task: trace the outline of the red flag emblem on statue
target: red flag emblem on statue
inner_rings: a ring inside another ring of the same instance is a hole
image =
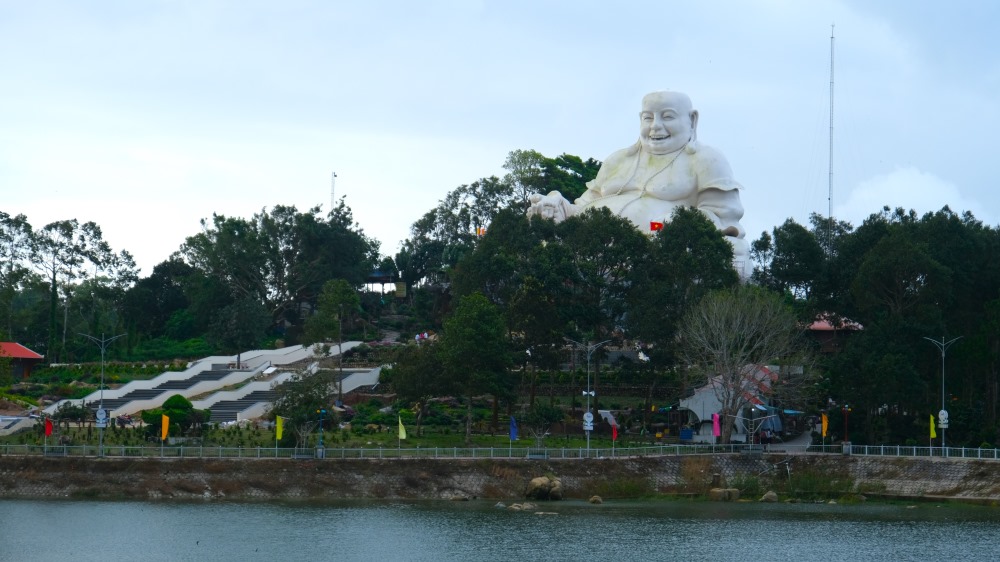
[[[51,418],[46,418],[45,423],[45,436],[51,436],[53,431],[53,424]]]
[[[612,439],[613,441],[617,441],[618,435],[618,430],[617,425],[612,425]]]
[[[650,224],[650,231],[659,231],[663,229],[664,228],[664,224],[663,222],[651,221]]]

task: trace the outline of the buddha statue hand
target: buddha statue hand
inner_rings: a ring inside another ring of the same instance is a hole
[[[573,215],[574,208],[572,204],[567,200],[557,191],[552,191],[546,195],[535,193],[529,196],[530,205],[527,211],[527,216],[539,216],[560,222]]]

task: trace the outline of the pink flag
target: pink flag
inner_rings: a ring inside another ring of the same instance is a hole
[[[721,436],[720,419],[718,414],[716,413],[712,415],[713,431],[713,436],[717,437]]]

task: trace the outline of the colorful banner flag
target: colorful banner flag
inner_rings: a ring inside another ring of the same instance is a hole
[[[518,427],[515,419],[512,415],[510,418],[510,441],[518,440]]]
[[[933,439],[937,437],[936,430],[935,422],[935,418],[933,414],[931,414],[930,417],[930,438]]]
[[[713,434],[714,437],[721,437],[721,430],[720,417],[718,413],[712,414]]]
[[[401,417],[398,417],[398,435],[399,439],[407,439],[406,432],[404,425],[402,424]]]
[[[283,424],[284,418],[280,416],[276,416],[275,430],[276,440],[280,440],[283,435]]]
[[[169,427],[169,417],[163,413],[161,421],[161,440],[164,441],[167,439]]]
[[[618,428],[617,423],[616,425],[612,425],[612,438],[613,442],[617,441],[618,435]]]
[[[821,435],[824,439],[827,435],[828,425],[828,417],[825,413],[821,415]]]
[[[664,226],[664,222],[652,221],[650,223],[650,231],[659,231],[663,230]]]
[[[53,424],[51,418],[46,418],[45,421],[45,436],[51,436],[53,431]]]

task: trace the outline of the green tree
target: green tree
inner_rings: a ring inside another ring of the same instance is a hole
[[[360,298],[355,288],[351,286],[349,282],[343,279],[331,279],[325,283],[318,299],[316,312],[307,319],[305,325],[305,344],[342,339],[341,325],[344,320],[350,321],[360,310]]]
[[[701,211],[688,207],[682,207],[675,210],[669,223],[654,238],[648,259],[637,262],[635,280],[629,289],[629,325],[634,338],[645,343],[645,350],[654,365],[669,368],[675,362],[677,332],[681,318],[710,291],[735,287],[740,280],[732,264],[733,249],[712,222]]]
[[[314,374],[303,372],[297,373],[275,388],[277,395],[272,404],[270,414],[281,416],[284,420],[284,427],[293,429],[296,440],[296,447],[306,448],[308,437],[319,423],[319,410],[326,410],[327,414],[323,416],[323,422],[332,428],[337,420],[331,408],[337,388],[334,372],[328,371],[319,371]]]
[[[522,211],[507,209],[496,216],[491,227],[481,239],[474,251],[467,254],[455,267],[450,276],[454,294],[459,297],[481,291],[491,302],[502,307],[508,305],[526,275],[530,275],[534,267],[531,261],[532,251],[540,242]]]
[[[934,314],[930,311],[922,312],[916,309],[925,306],[934,307],[950,294],[951,271],[932,257],[927,247],[915,241],[907,233],[897,231],[883,238],[870,249],[858,270],[851,289],[859,309],[863,313],[862,320],[873,319],[878,315],[900,316],[911,313],[922,314]]]
[[[516,150],[509,152],[503,166],[508,173],[503,180],[512,187],[514,200],[518,202],[521,211],[527,208],[529,195],[542,190],[541,181],[545,157],[534,150]]]
[[[428,400],[434,396],[446,394],[450,384],[445,379],[439,355],[439,346],[429,343],[409,344],[398,353],[391,368],[383,368],[382,376],[397,394],[398,399],[405,404],[412,404],[416,415],[416,435],[422,435],[422,422],[427,413]]]
[[[435,208],[427,212],[411,226],[410,237],[403,242],[401,251],[396,255],[396,264],[409,289],[423,279],[444,283],[448,271],[476,249],[483,232],[488,232],[493,228],[492,223],[503,210],[512,210],[522,215],[526,207],[526,197],[532,192],[558,190],[572,200],[585,191],[587,182],[595,177],[601,163],[592,159],[584,160],[575,156],[564,154],[556,158],[547,158],[534,151],[512,151],[503,166],[510,172],[501,180],[495,177],[484,178],[450,191]]]
[[[815,234],[791,219],[787,219],[781,226],[773,229],[773,247],[767,248],[771,251],[769,263],[762,267],[756,267],[753,276],[754,281],[779,292],[790,292],[796,299],[807,300],[811,299],[813,289],[824,269],[825,254],[821,245]],[[760,255],[762,249],[770,243],[771,238],[765,234],[754,245],[754,252]]]
[[[565,154],[552,158],[546,157],[534,150],[515,150],[510,152],[503,166],[509,172],[503,180],[512,186],[515,194],[514,198],[522,212],[527,206],[528,196],[533,193],[547,193],[558,190],[567,199],[573,201],[586,191],[586,183],[595,178],[601,165],[599,161],[589,158],[585,160],[577,156]]]
[[[210,340],[223,352],[236,354],[238,365],[241,361],[241,353],[245,350],[258,349],[265,336],[266,329],[270,325],[271,317],[267,310],[258,302],[248,298],[237,301],[220,310],[211,327]]]
[[[998,399],[996,370],[991,361],[991,339],[980,335],[990,329],[990,302],[998,297],[1000,238],[996,228],[986,228],[970,214],[957,215],[947,208],[918,217],[914,211],[885,208],[867,218],[859,228],[835,240],[837,252],[830,268],[829,309],[864,326],[848,339],[842,353],[826,360],[833,400],[853,405],[859,436],[871,442],[896,442],[925,435],[918,427],[925,419],[913,417],[919,412],[937,411],[941,406],[939,352],[922,339],[950,334],[966,336],[948,355],[948,410],[953,413],[948,442],[975,446],[996,433],[994,422]]]
[[[30,278],[31,272],[29,265],[35,256],[34,247],[35,243],[33,230],[25,215],[21,214],[13,217],[6,213],[0,211],[0,307],[3,311],[4,319],[3,324],[10,338],[14,339],[14,303],[17,293],[25,287],[24,283]]]
[[[551,405],[538,403],[530,406],[523,418],[522,426],[527,428],[531,434],[536,440],[536,446],[541,447],[543,439],[548,433],[550,427],[555,423],[561,421],[565,418],[565,413],[560,409]]]
[[[570,294],[558,307],[568,314],[567,322],[575,339],[592,338],[596,340],[609,339],[626,324],[627,296],[635,278],[634,267],[648,256],[650,241],[628,220],[613,214],[606,208],[588,209],[581,215],[571,217],[557,225],[556,231],[568,249],[572,266],[572,274],[563,281]],[[594,372],[592,389],[598,394],[593,408],[599,408],[601,371],[599,362]]]
[[[926,423],[926,415],[932,412],[936,413],[939,407],[931,409],[933,401],[928,404],[927,396],[937,387],[922,376],[911,357],[921,355],[922,346],[931,347],[904,318],[895,317],[864,325],[864,329],[853,335],[843,351],[828,358],[827,365],[830,387],[836,390],[834,397],[836,404],[851,406],[851,441],[872,444],[885,443],[898,443],[908,437],[916,437],[922,434],[908,429],[916,423]]]
[[[202,221],[202,232],[186,240],[179,253],[184,260],[202,273],[209,282],[203,282],[204,295],[214,297],[209,301],[217,301],[215,285],[222,288],[223,298],[232,302],[249,299],[262,303],[269,313],[274,325],[291,325],[290,336],[297,336],[303,320],[299,315],[304,306],[315,302],[325,282],[333,278],[342,278],[356,286],[361,285],[376,263],[379,243],[367,237],[354,222],[350,211],[342,202],[322,220],[317,207],[301,214],[295,207],[277,206],[270,212],[264,210],[249,219],[235,218],[213,215],[212,222]],[[214,308],[220,308],[224,303],[215,303]]]
[[[510,364],[504,321],[498,309],[481,294],[474,294],[462,298],[451,317],[447,319],[439,342],[442,365],[451,385],[465,397],[467,402],[466,443],[471,445],[471,436],[473,416],[472,406],[475,397],[483,394],[502,395],[508,393],[511,386],[507,372]]]
[[[167,415],[170,425],[177,425],[185,435],[201,429],[203,423],[207,422],[210,417],[210,410],[199,410],[194,408],[192,403],[182,395],[176,394],[166,400],[160,408],[143,411],[141,415],[143,422],[155,429],[157,436],[161,435],[162,423],[162,415]]]
[[[538,192],[547,193],[558,190],[566,199],[572,201],[581,196],[587,189],[586,184],[597,176],[601,163],[593,158],[584,160],[577,156],[564,154],[554,158],[545,158],[541,164],[542,170],[539,182],[541,188]]]
[[[565,324],[560,317],[555,297],[535,277],[528,277],[515,294],[506,315],[514,349],[522,350],[529,384],[528,405],[534,407],[540,368],[552,373],[558,366],[559,352],[562,347]],[[550,394],[550,401],[555,397]]]
[[[769,398],[778,386],[763,373],[761,367],[771,364],[803,366],[806,362],[801,328],[792,310],[776,295],[753,286],[738,286],[710,293],[685,315],[680,328],[680,354],[688,368],[686,375],[694,386],[710,385],[721,405],[719,413],[723,420],[722,439],[724,443],[730,440],[735,420],[748,404],[748,397],[759,394]],[[777,378],[786,392],[807,390],[813,385],[808,370],[782,369]]]
[[[633,267],[647,256],[649,240],[626,219],[614,215],[606,208],[602,207],[588,210],[581,215],[573,216],[557,225],[557,233],[570,252],[572,263],[572,276],[564,281],[571,286],[571,295],[568,305],[572,321],[580,331],[592,334],[596,337],[607,336],[622,323],[626,307],[625,298],[631,284]]]
[[[188,278],[196,273],[194,268],[176,257],[156,265],[149,277],[140,279],[124,294],[124,305],[128,328],[135,334],[137,340],[165,335],[170,330],[169,326],[174,318],[181,318],[177,313],[186,312],[191,302],[184,290]],[[185,339],[194,335],[189,321],[186,328],[174,330],[176,339]]]
[[[332,338],[338,340],[338,360],[342,379],[343,371],[343,325],[345,320],[350,327],[352,319],[361,311],[360,298],[356,290],[345,279],[335,279],[329,281],[325,284],[318,300],[318,311],[307,319],[305,337],[309,343],[320,342]],[[338,384],[338,399],[342,399],[342,380]]]
[[[112,254],[109,246],[103,240],[100,227],[94,221],[81,224],[75,219],[50,223],[37,233],[38,266],[44,271],[49,283],[50,298],[49,303],[49,332],[46,356],[52,361],[58,361],[64,354],[68,326],[65,319],[68,314],[68,304],[73,288],[72,283],[80,279],[87,279],[91,270],[88,266],[99,270],[111,261]],[[56,311],[61,296],[64,314],[61,337],[57,333],[57,320]]]

